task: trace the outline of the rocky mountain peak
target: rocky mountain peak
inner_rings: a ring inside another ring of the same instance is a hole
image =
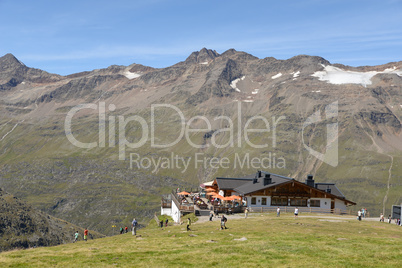
[[[252,55],[242,51],[236,51],[236,50],[232,48],[222,53],[222,55],[220,56],[231,58],[236,60],[245,61],[258,59],[258,58]]]
[[[26,66],[18,60],[13,54],[9,53],[1,57],[0,58],[0,71],[3,71],[15,69],[22,66]]]
[[[220,56],[219,53],[218,53],[214,50],[204,48],[199,51],[198,51],[191,53],[189,57],[187,58],[185,62],[187,63],[194,64],[192,63],[206,64],[216,58]]]

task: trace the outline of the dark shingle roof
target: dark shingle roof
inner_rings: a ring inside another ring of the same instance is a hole
[[[315,183],[315,187],[320,190],[328,192],[327,191],[327,189],[330,189],[330,193],[336,196],[344,199],[345,197],[342,193],[337,187],[334,183]]]
[[[216,178],[217,183],[220,190],[233,190],[233,189],[251,181],[253,180],[250,178],[218,178],[220,177]]]
[[[276,186],[283,183],[285,183],[290,181],[294,179],[274,174],[270,174],[271,181],[271,183],[264,186],[264,182],[265,174],[269,174],[269,173],[262,172],[262,176],[258,178],[256,182],[252,180],[234,189],[234,191],[240,194],[244,195],[257,191],[275,186]]]

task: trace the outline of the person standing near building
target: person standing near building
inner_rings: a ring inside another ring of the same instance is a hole
[[[226,225],[227,219],[223,214],[221,217],[221,230],[226,229],[227,229]]]
[[[246,206],[245,213],[245,218],[247,219],[249,211],[249,210]]]
[[[187,231],[191,231],[190,227],[191,223],[191,219],[189,218],[187,218]]]
[[[211,209],[210,214],[209,221],[213,221],[212,220],[214,214],[212,210]]]
[[[87,241],[88,231],[87,227],[86,229],[85,227],[84,234],[84,240]]]
[[[277,217],[280,217],[280,209],[281,208],[277,207]]]
[[[295,219],[298,218],[299,211],[298,207],[296,207],[294,212],[295,218]]]
[[[132,235],[136,235],[136,231],[138,223],[137,222],[135,218],[134,218],[132,222]]]
[[[358,220],[361,221],[361,218],[362,214],[361,210],[358,210]]]

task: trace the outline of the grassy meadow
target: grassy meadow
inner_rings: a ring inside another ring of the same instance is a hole
[[[391,224],[374,221],[358,221],[350,217],[342,217],[332,218],[327,215],[305,214],[296,219],[290,214],[283,214],[278,219],[274,213],[267,214],[251,213],[248,219],[238,218],[229,218],[226,230],[219,230],[220,219],[214,218],[213,222],[205,222],[199,221],[191,225],[191,231],[187,233],[185,224],[160,229],[155,222],[137,232],[137,237],[132,236],[131,233],[93,240],[51,247],[5,252],[0,254],[0,267],[209,267],[213,266],[226,267],[389,267],[400,267],[402,263],[402,227]]]

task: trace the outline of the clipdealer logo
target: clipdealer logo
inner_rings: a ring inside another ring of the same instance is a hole
[[[338,166],[338,122],[334,123],[326,124],[327,131],[325,152],[321,153],[311,148],[305,143],[304,136],[304,130],[307,126],[318,123],[326,119],[337,118],[338,116],[338,100],[332,103],[325,106],[325,118],[322,118],[320,114],[320,109],[307,118],[307,120],[303,123],[302,132],[302,141],[305,149],[312,155],[325,163],[334,167]]]
[[[67,114],[65,121],[65,134],[70,143],[79,148],[87,149],[107,147],[111,148],[118,147],[118,160],[126,160],[126,149],[137,149],[147,144],[152,148],[161,149],[172,147],[176,145],[184,139],[191,146],[196,149],[205,149],[211,146],[217,149],[223,149],[236,146],[241,149],[245,143],[252,148],[261,149],[271,147],[276,148],[277,143],[276,130],[281,121],[287,118],[284,116],[268,118],[259,115],[243,120],[240,101],[238,102],[237,113],[237,118],[234,122],[230,117],[222,115],[211,119],[220,122],[224,127],[213,131],[211,120],[206,117],[197,115],[187,120],[179,108],[170,104],[152,104],[150,111],[150,120],[149,124],[144,118],[138,115],[125,116],[121,115],[116,116],[112,115],[107,116],[107,111],[112,112],[116,110],[115,104],[109,104],[107,108],[104,101],[97,104],[89,103],[75,106]],[[137,152],[131,152],[129,156],[130,168],[146,169],[156,173],[161,169],[178,168],[185,172],[189,166],[191,160],[193,160],[195,168],[201,167],[208,168],[248,168],[259,169],[286,168],[285,159],[271,152],[266,155],[258,157],[252,157],[248,152],[242,155],[235,153],[232,160],[226,157],[209,157],[201,153],[194,154],[194,159],[190,156],[185,157],[173,154],[168,157],[158,156],[156,159],[152,157],[143,157]],[[302,141],[304,146],[310,154],[332,166],[336,166],[338,162],[338,145],[337,141],[338,123],[327,125],[327,144],[325,153],[318,152],[306,145],[303,135],[305,127],[322,121],[318,110],[304,122],[302,130]],[[88,109],[98,111],[98,141],[86,142],[79,141],[72,133],[72,122],[75,115],[79,112]],[[177,128],[179,133],[175,139],[165,143],[158,143],[159,139],[156,129],[158,125],[156,118],[156,113],[167,113],[165,112],[175,113],[180,119]],[[130,123],[138,125],[141,133],[137,133],[136,142],[130,142],[126,135],[126,128]],[[192,139],[192,133],[210,133],[210,143],[199,144]],[[335,102],[325,107],[326,119],[337,117],[338,102]],[[271,139],[272,144],[265,143],[261,144],[255,144],[249,139],[252,134],[260,134]],[[221,133],[225,133],[228,138],[223,144],[218,142],[217,136]],[[195,128],[196,122],[202,122],[205,128]],[[251,128],[257,121],[262,128]]]

